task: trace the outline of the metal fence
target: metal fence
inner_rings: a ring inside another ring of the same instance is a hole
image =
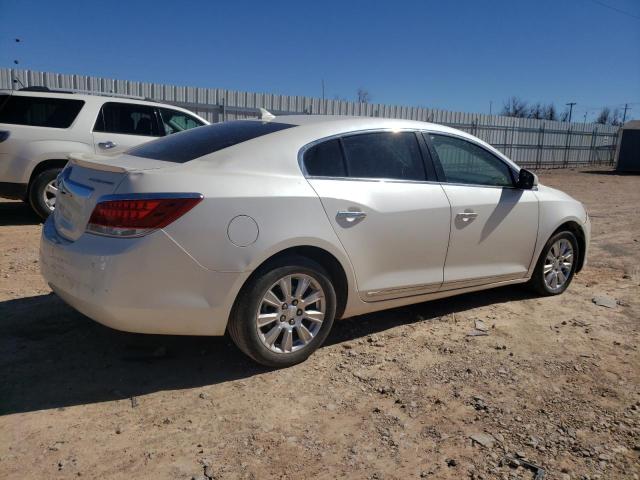
[[[464,130],[486,141],[521,165],[533,168],[558,168],[613,163],[618,139],[618,127],[595,124],[560,122],[448,111],[428,108],[354,102],[307,97],[245,92],[224,89],[189,87],[112,79],[80,75],[50,73],[37,71],[2,68],[0,72],[0,88],[7,89],[29,86],[45,86],[50,88],[81,90],[137,96],[177,105],[190,109],[212,122],[255,117],[258,108],[263,107],[275,114],[321,114],[367,116],[408,119],[433,122]]]

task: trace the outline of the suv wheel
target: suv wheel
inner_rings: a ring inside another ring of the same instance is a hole
[[[305,360],[324,342],[333,324],[336,308],[336,296],[328,274],[320,265],[303,257],[291,257],[260,272],[243,288],[237,299],[229,321],[228,330],[233,341],[242,351],[257,362],[267,366],[280,368],[294,365]]]
[[[56,179],[62,169],[60,168],[52,168],[40,172],[33,180],[30,187],[28,197],[29,203],[34,211],[44,220],[52,213],[55,208],[57,194],[58,192]]]
[[[552,236],[548,241],[542,251],[535,269],[529,284],[536,291],[542,295],[548,296],[561,294],[567,289],[573,278],[576,269],[578,256],[578,244],[575,236],[570,231],[563,231]]]

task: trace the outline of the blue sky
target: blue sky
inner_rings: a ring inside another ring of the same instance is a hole
[[[368,90],[375,102],[487,113],[492,100],[494,113],[511,94],[530,101],[555,102],[559,108],[569,101],[577,102],[573,119],[582,120],[586,108],[590,119],[601,106],[618,107],[626,102],[632,103],[631,117],[640,118],[640,2],[636,0],[609,0],[383,1],[200,1],[58,1],[0,0],[0,66],[10,67],[17,58],[22,68],[164,83],[299,95],[320,96],[323,78],[327,98],[353,99],[359,86]],[[615,11],[621,9],[638,18]]]

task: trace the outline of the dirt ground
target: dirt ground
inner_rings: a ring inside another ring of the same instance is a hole
[[[40,225],[20,202],[0,202],[0,477],[8,479],[105,478],[129,479],[342,478],[401,479],[411,478],[534,479],[535,464],[545,469],[545,479],[640,479],[640,176],[621,176],[604,171],[541,171],[541,182],[563,189],[586,204],[594,224],[588,265],[563,296],[539,299],[520,287],[507,287],[336,322],[327,344],[302,365],[274,372],[251,363],[225,338],[145,336],[112,331],[78,314],[55,297],[39,275],[38,252]],[[591,299],[604,294],[618,300],[613,309],[595,305]],[[488,328],[487,336],[468,336],[478,319]]]

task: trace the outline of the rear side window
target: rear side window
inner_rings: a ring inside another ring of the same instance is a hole
[[[178,163],[183,163],[246,141],[295,126],[290,124],[274,122],[266,122],[247,120],[239,120],[204,126],[167,136],[131,149],[127,153],[135,156]]]
[[[424,166],[417,138],[414,132],[381,132],[377,133],[361,134],[344,137],[342,140],[345,154],[347,172],[349,177],[362,178],[377,178],[424,181],[426,177]]]
[[[202,122],[191,116],[182,112],[165,108],[159,108],[165,135],[168,135],[204,125]]]
[[[12,95],[8,98],[0,101],[0,123],[57,128],[68,128],[73,122],[84,105],[84,101],[78,100],[48,97],[35,97],[16,95]]]
[[[143,105],[113,102],[109,102],[104,104],[99,114],[94,127],[94,132],[102,132],[146,136],[160,136],[155,113],[154,108],[149,106]]]
[[[347,177],[343,156],[341,151],[340,142],[337,138],[313,146],[306,151],[304,155],[304,164],[307,174],[311,176],[326,177]]]

